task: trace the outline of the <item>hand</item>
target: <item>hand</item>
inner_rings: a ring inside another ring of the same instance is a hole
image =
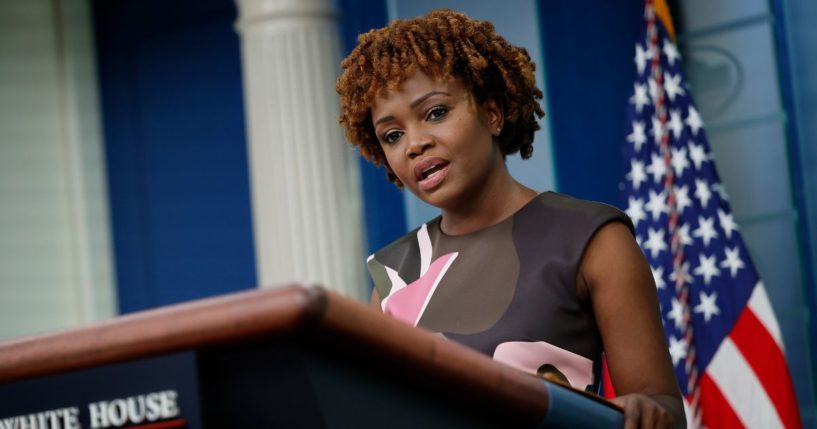
[[[675,419],[668,409],[657,400],[649,396],[641,394],[629,394],[614,398],[610,401],[621,407],[624,411],[625,420],[624,429],[651,428],[673,428],[676,424]]]

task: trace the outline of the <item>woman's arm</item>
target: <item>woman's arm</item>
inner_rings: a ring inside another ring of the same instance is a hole
[[[648,264],[627,226],[620,222],[611,222],[600,229],[591,240],[581,262],[577,283],[578,296],[590,299],[601,335],[611,377],[618,397],[612,400],[625,409],[625,428],[686,427],[683,405],[671,363],[660,318],[658,301],[653,278]]]

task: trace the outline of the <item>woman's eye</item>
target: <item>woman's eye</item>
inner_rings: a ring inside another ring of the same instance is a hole
[[[429,111],[427,116],[427,120],[434,121],[442,119],[448,112],[448,108],[441,106],[436,106]]]
[[[384,133],[383,140],[384,142],[389,144],[394,143],[402,136],[402,132],[398,131],[394,130],[396,131],[390,131],[385,134]]]

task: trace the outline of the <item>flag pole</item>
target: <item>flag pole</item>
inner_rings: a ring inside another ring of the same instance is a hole
[[[656,92],[656,115],[659,121],[660,151],[666,170],[664,181],[664,192],[667,200],[668,212],[668,231],[671,238],[670,248],[671,252],[675,279],[675,292],[683,313],[683,338],[689,349],[685,358],[685,371],[687,380],[687,404],[693,420],[687,423],[694,428],[701,428],[702,412],[700,405],[700,391],[698,383],[698,371],[695,360],[694,332],[689,301],[689,289],[687,283],[688,265],[684,265],[684,251],[679,228],[680,216],[676,202],[674,169],[673,168],[669,134],[667,130],[667,111],[663,83],[664,79],[661,66],[661,52],[658,41],[658,32],[656,26],[656,5],[654,0],[645,0],[645,18],[647,22],[648,51],[651,55],[651,74]],[[664,0],[658,0],[662,5]],[[671,28],[670,22],[667,28]]]

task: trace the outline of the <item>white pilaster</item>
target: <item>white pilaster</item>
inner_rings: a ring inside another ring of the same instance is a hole
[[[237,0],[240,15],[237,25],[242,41],[242,61],[250,163],[256,264],[259,284],[269,286],[295,280],[318,283],[356,298],[364,298],[362,238],[357,163],[343,139],[338,123],[338,101],[334,86],[340,58],[336,13],[330,0]]]

